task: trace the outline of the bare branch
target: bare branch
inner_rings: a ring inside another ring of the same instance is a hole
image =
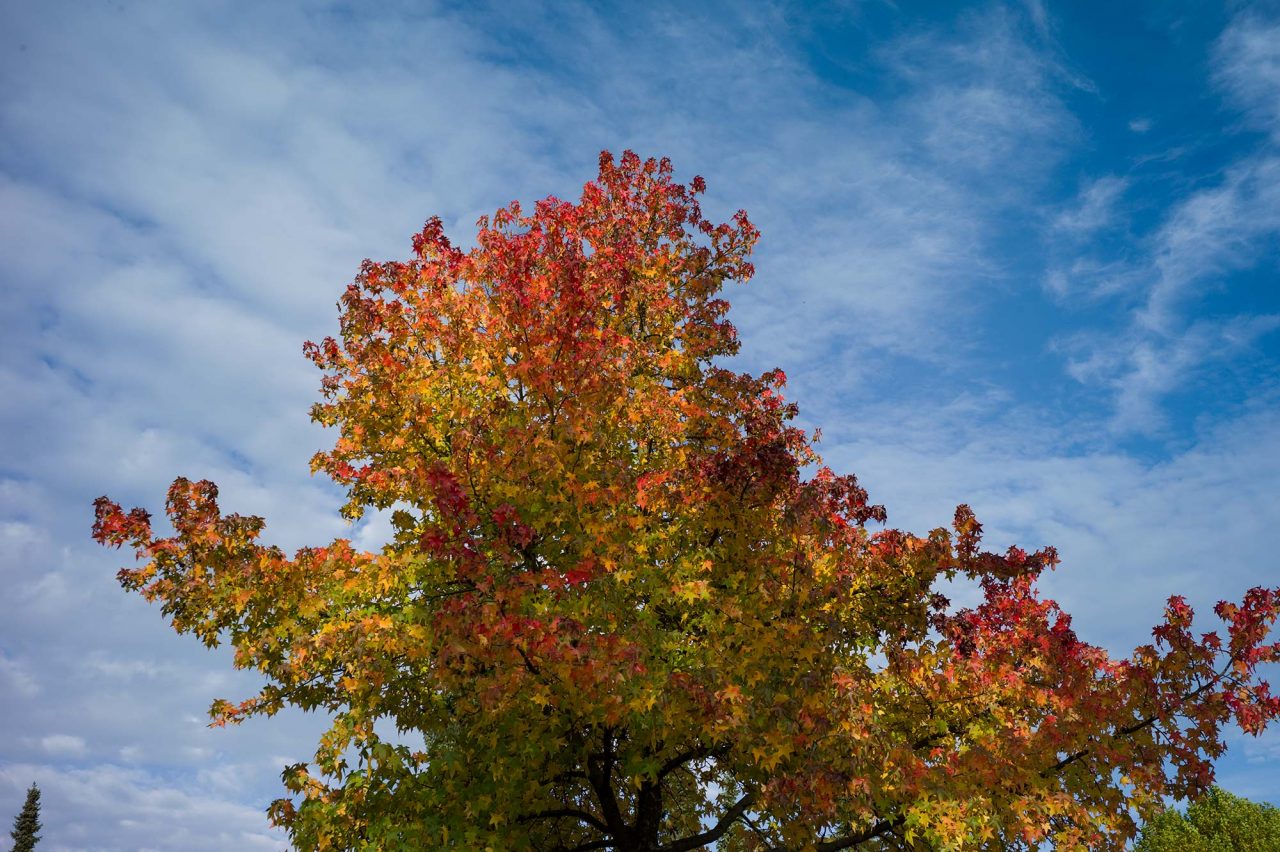
[[[545,819],[568,818],[576,819],[604,833],[609,833],[609,828],[605,823],[588,812],[572,808],[560,808],[556,809],[550,809],[518,817],[518,822],[528,822]]]
[[[906,818],[902,816],[898,816],[890,820],[879,820],[871,826],[861,832],[818,843],[814,848],[820,852],[836,852],[854,847],[864,842],[887,834],[903,824]]]
[[[755,801],[754,793],[748,792],[723,814],[715,826],[699,834],[684,838],[659,847],[658,852],[685,852],[701,848],[720,839],[733,823],[741,819],[747,810]]]

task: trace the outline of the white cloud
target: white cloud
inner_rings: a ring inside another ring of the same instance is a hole
[[[1129,293],[1145,286],[1150,274],[1127,258],[1100,257],[1092,247],[1100,240],[1109,243],[1130,241],[1129,213],[1125,208],[1124,197],[1132,182],[1127,178],[1113,175],[1106,175],[1087,182],[1072,200],[1048,214],[1046,239],[1050,258],[1042,285],[1053,298],[1064,304],[1082,304]]]
[[[1090,256],[1075,256],[1065,266],[1051,266],[1046,273],[1043,286],[1059,302],[1078,305],[1140,292],[1149,278],[1148,271],[1126,260],[1106,260]]]
[[[1158,275],[1138,320],[1145,327],[1157,330],[1169,329],[1180,321],[1188,299],[1194,299],[1199,291],[1221,287],[1220,276],[1264,261],[1265,240],[1280,232],[1280,157],[1265,152],[1249,157],[1228,171],[1221,183],[1192,193],[1175,205],[1157,233],[1152,248],[1152,263]]]
[[[1093,236],[1096,232],[1113,224],[1117,218],[1117,207],[1129,184],[1128,179],[1112,175],[1096,178],[1083,188],[1072,205],[1062,211],[1052,220],[1051,227],[1057,233],[1078,240]]]
[[[54,734],[41,737],[40,744],[45,753],[56,756],[83,756],[87,750],[85,740],[79,736],[64,734]]]
[[[101,651],[95,651],[89,655],[84,664],[95,675],[116,680],[151,679],[161,674],[165,667],[151,659],[134,659],[130,660],[114,658]]]
[[[1246,12],[1235,18],[1217,42],[1214,53],[1216,80],[1237,105],[1245,109],[1254,125],[1272,134],[1273,139],[1280,141],[1280,64],[1280,22]]]

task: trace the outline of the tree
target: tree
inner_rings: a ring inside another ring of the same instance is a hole
[[[1184,815],[1173,809],[1164,811],[1145,824],[1134,852],[1280,852],[1280,809],[1268,804],[1260,804],[1233,795],[1213,785],[1205,795],[1191,804]]]
[[[1280,590],[1252,589],[1239,604],[1218,604],[1226,633],[1193,636],[1191,607],[1173,597],[1152,642],[1120,661],[1077,638],[1064,611],[1036,593],[1036,577],[1057,562],[1053,550],[983,552],[976,517],[961,505],[951,525],[920,536],[892,529],[854,477],[824,467],[776,371],[751,377],[716,364],[739,349],[720,289],[749,277],[757,232],[744,213],[715,225],[698,208],[705,182],[675,183],[670,164],[627,154],[617,163],[608,154],[576,203],[548,197],[527,214],[516,202],[481,221],[474,250],[456,249],[433,218],[414,239],[411,261],[365,264],[341,299],[340,337],[305,347],[325,376],[313,417],[340,435],[312,464],[347,489],[346,517],[389,511],[395,536],[379,553],[358,552],[346,539],[288,554],[259,542],[264,520],[220,512],[213,483],[176,480],[167,498],[173,537],[153,534],[148,513],[99,498],[93,535],[105,545],[131,545],[144,565],[119,572],[123,586],[159,603],[177,631],[234,647],[236,666],[260,670],[268,684],[245,702],[214,702],[214,725],[274,713],[287,705],[333,714],[312,761],[285,770],[286,797],[268,811],[300,848],[611,850],[773,849],[938,848],[1098,848],[1122,843],[1165,797],[1196,794],[1209,786],[1227,723],[1256,734],[1280,711],[1256,667],[1280,656],[1267,637],[1280,609]],[[959,576],[981,586],[983,603],[957,610],[934,587]]]
[[[40,839],[39,832],[42,827],[39,821],[39,808],[40,792],[36,784],[32,783],[28,790],[23,808],[14,820],[14,826],[11,832],[11,837],[14,841],[13,852],[32,852]]]

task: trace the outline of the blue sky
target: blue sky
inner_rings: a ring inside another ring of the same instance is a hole
[[[120,554],[101,552],[87,538],[96,495],[157,509],[176,474],[218,480],[227,509],[266,515],[270,538],[287,548],[347,534],[374,548],[387,529],[377,517],[350,531],[337,516],[338,492],[307,474],[308,457],[329,439],[306,418],[320,379],[301,356],[301,342],[335,329],[335,301],[363,258],[405,257],[411,234],[433,213],[465,242],[477,217],[511,200],[576,195],[603,148],[671,156],[681,176],[705,175],[714,216],[745,207],[763,231],[753,283],[728,292],[743,341],[742,369],[781,368],[833,467],[858,473],[898,526],[919,530],[945,523],[958,502],[972,503],[995,546],[1056,544],[1065,563],[1046,583],[1087,637],[1121,653],[1146,640],[1167,596],[1180,591],[1201,607],[1279,578],[1273,543],[1280,513],[1280,6],[1233,3],[727,3],[719,4],[143,3],[5,3],[0,13],[0,550],[5,595],[0,606],[0,805],[16,813],[30,781],[43,787],[48,849],[282,849],[260,812],[277,793],[279,767],[309,757],[320,722],[294,713],[224,732],[203,727],[211,698],[247,695],[253,679],[231,673],[228,656],[172,634],[156,611],[115,586]],[[1280,802],[1280,730],[1232,740],[1219,780],[1235,793]]]

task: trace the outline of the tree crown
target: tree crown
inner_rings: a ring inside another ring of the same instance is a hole
[[[1268,804],[1257,803],[1233,795],[1214,785],[1201,797],[1192,802],[1185,814],[1171,808],[1159,814],[1144,825],[1134,852],[1277,852],[1280,848],[1280,809]]]
[[[144,565],[120,571],[122,585],[160,603],[177,630],[235,646],[237,666],[260,670],[269,682],[256,697],[212,706],[217,725],[295,705],[334,716],[313,760],[285,771],[289,793],[269,811],[301,848],[497,848],[551,850],[819,849],[944,847],[1091,848],[1122,843],[1165,797],[1205,790],[1229,722],[1256,733],[1280,711],[1256,667],[1280,656],[1280,644],[1266,644],[1280,592],[1261,588],[1217,608],[1227,632],[1194,635],[1190,606],[1173,597],[1152,642],[1120,661],[1076,637],[1067,614],[1035,591],[1037,576],[1057,562],[1053,550],[983,552],[980,522],[962,505],[950,525],[919,536],[890,528],[855,478],[826,468],[782,395],[783,373],[748,376],[716,365],[739,346],[720,289],[749,277],[757,232],[744,213],[715,225],[698,208],[704,182],[676,183],[670,164],[626,153],[618,162],[606,154],[576,203],[549,197],[528,213],[516,202],[480,222],[475,249],[456,249],[434,219],[415,237],[410,261],[366,264],[341,299],[340,335],[306,347],[325,375],[313,416],[339,435],[312,463],[347,489],[346,516],[388,509],[395,535],[379,553],[358,552],[346,539],[288,554],[259,542],[263,520],[220,513],[213,483],[176,480],[167,501],[174,536],[156,537],[146,512],[99,499],[94,534],[104,545],[133,545]],[[957,611],[935,588],[959,575],[981,586],[983,602]],[[380,719],[422,741],[417,746],[377,734]]]

